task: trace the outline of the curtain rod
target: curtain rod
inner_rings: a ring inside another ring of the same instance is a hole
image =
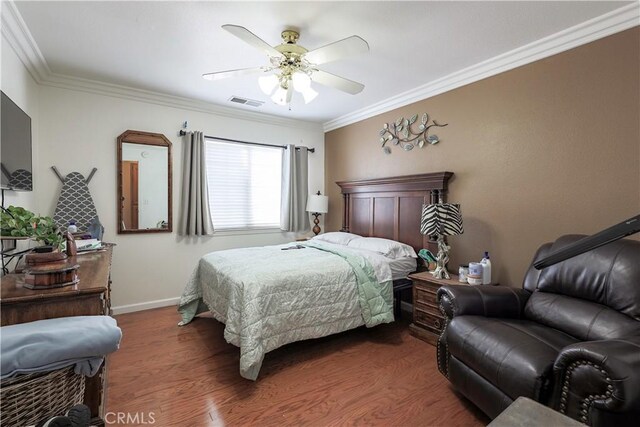
[[[278,145],[261,143],[245,141],[225,138],[213,136],[204,135],[205,138],[210,139],[214,139],[229,142],[244,144],[267,147],[274,148],[288,149],[286,145]],[[180,130],[179,135],[182,136],[186,135],[187,132],[183,130]],[[307,148],[309,153],[315,153],[315,148]],[[297,151],[300,147],[296,147]]]

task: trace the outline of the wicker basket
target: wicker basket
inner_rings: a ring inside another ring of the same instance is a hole
[[[85,387],[85,377],[74,373],[73,367],[48,372],[22,375],[0,381],[0,398],[1,412],[0,425],[9,427],[28,426],[33,425],[46,418],[58,415],[63,415],[68,409],[74,405],[83,403]]]

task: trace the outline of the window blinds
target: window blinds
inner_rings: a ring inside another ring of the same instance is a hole
[[[279,228],[280,216],[282,160],[282,150],[272,148],[223,142],[213,139],[206,139],[206,155],[209,201],[213,224],[216,230],[233,230],[267,228]]]

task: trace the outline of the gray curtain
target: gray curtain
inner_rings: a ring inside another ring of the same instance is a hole
[[[309,217],[306,211],[306,205],[308,193],[308,151],[306,147],[300,147],[297,151],[295,145],[289,145],[283,151],[282,174],[281,207],[281,214],[280,227],[282,231],[299,232],[309,231],[310,227]]]
[[[181,215],[179,227],[179,233],[183,235],[212,235],[214,230],[210,213],[206,169],[205,141],[203,132],[196,131],[187,133],[184,138],[184,154],[181,203]]]

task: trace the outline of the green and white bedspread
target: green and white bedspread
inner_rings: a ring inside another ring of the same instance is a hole
[[[226,341],[241,348],[240,375],[253,381],[257,378],[265,354],[287,343],[330,335],[364,325],[370,327],[394,321],[391,272],[385,257],[374,253],[326,243],[306,242],[303,249],[281,250],[294,244],[227,250],[210,253],[201,258],[182,295],[178,309],[182,316],[181,326],[190,322],[195,315],[208,309],[215,318],[226,325],[224,335]]]

